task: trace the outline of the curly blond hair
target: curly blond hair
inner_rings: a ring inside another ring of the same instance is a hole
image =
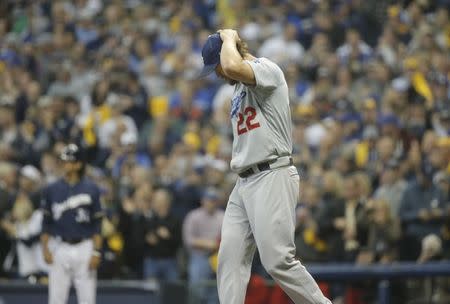
[[[244,59],[245,55],[249,54],[248,44],[243,40],[241,38],[237,43],[237,45],[236,46],[239,53]]]

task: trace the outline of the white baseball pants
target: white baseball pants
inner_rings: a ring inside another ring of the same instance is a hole
[[[96,271],[89,269],[89,263],[93,250],[93,240],[86,240],[74,245],[61,242],[58,244],[53,252],[53,263],[50,268],[49,279],[49,304],[67,304],[71,283],[73,282],[75,287],[77,298],[79,304],[95,304],[96,296]]]

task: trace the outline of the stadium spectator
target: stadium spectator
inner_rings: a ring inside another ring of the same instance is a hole
[[[183,240],[189,254],[188,273],[188,280],[193,290],[196,294],[195,297],[199,303],[205,303],[212,304],[218,301],[217,290],[206,285],[207,281],[214,278],[214,273],[209,261],[209,257],[218,249],[221,228],[224,212],[218,209],[217,205],[219,197],[216,191],[208,188],[202,196],[201,206],[187,214],[182,228]]]
[[[150,184],[144,181],[144,182],[134,189],[131,195],[123,199],[120,210],[119,227],[120,231],[126,236],[126,241],[123,250],[124,264],[125,268],[124,270],[126,278],[131,278],[138,279],[142,278],[143,264],[143,255],[145,244],[145,221],[152,216],[151,206],[152,188]]]
[[[323,209],[317,221],[318,227],[318,235],[325,240],[327,248],[327,261],[333,262],[342,261],[344,256],[343,237],[341,230],[339,217],[343,216],[344,205],[344,201],[342,197],[342,177],[338,172],[330,170],[323,173]]]
[[[297,251],[297,255],[305,264],[315,262],[325,261],[325,258],[327,249],[325,241],[320,238],[318,234],[318,229],[320,217],[319,217],[324,208],[321,196],[317,188],[312,185],[305,185],[305,189],[302,194],[300,204],[297,210],[297,221],[295,233],[295,242]]]
[[[404,229],[403,242],[401,249],[401,258],[405,260],[416,260],[419,256],[421,248],[421,243],[424,237],[431,234],[439,234],[445,220],[448,216],[444,210],[448,210],[448,201],[444,200],[444,195],[440,190],[433,182],[434,167],[426,161],[422,161],[422,165],[416,173],[417,180],[410,183],[403,195],[400,206],[399,213]]]
[[[393,216],[389,203],[383,200],[369,200],[364,207],[367,209],[369,223],[367,228],[368,232],[368,238],[367,245],[361,249],[356,262],[363,264],[380,263],[391,263],[397,259],[398,251],[398,241],[400,237],[400,224],[398,218]]]
[[[386,202],[390,208],[390,212],[393,218],[399,218],[400,215],[399,212],[400,205],[403,194],[407,187],[407,183],[401,176],[400,167],[400,163],[395,160],[391,160],[385,164],[384,168],[380,174],[379,181],[379,187],[375,190],[374,194],[374,198],[382,200]]]
[[[342,235],[344,242],[344,258],[348,261],[355,261],[361,247],[366,245],[367,237],[367,216],[362,198],[362,194],[357,175],[353,174],[344,178],[344,191],[343,195],[345,200],[345,209],[340,211],[344,213],[335,219],[335,226],[342,231]]]
[[[39,277],[48,272],[48,265],[44,262],[43,251],[39,239],[42,229],[42,223],[43,215],[41,210],[37,209],[26,195],[22,193],[17,196],[11,211],[11,217],[4,219],[0,222],[1,227],[15,243],[16,251],[17,249],[18,273],[20,277],[28,279],[33,282],[31,276],[35,276],[34,281]]]
[[[144,264],[144,278],[148,279],[151,278],[163,281],[177,281],[179,278],[178,264],[176,259],[178,251],[181,246],[181,226],[179,221],[170,213],[171,199],[169,192],[163,189],[158,189],[153,193],[152,200],[152,208],[153,214],[150,218],[146,220],[145,227],[145,240],[146,240]]]

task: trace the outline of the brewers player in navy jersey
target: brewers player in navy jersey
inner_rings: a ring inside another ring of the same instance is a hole
[[[84,165],[81,150],[76,144],[70,144],[65,146],[60,156],[63,165],[64,177],[51,184],[43,190],[42,201],[42,208],[44,212],[43,227],[43,232],[41,236],[41,241],[46,262],[51,265],[49,276],[49,304],[62,304],[67,302],[71,283],[75,286],[78,302],[84,304],[95,304],[96,292],[96,272],[101,260],[101,248],[102,240],[100,234],[102,212],[99,199],[100,193],[99,188],[84,176]],[[49,238],[54,238],[55,244],[54,249],[49,248]]]

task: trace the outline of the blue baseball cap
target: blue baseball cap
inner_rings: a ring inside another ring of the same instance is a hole
[[[205,199],[214,200],[218,200],[220,198],[219,194],[216,189],[212,188],[207,188],[202,194],[202,198]]]
[[[209,35],[207,40],[204,45],[202,49],[202,54],[204,66],[198,77],[201,78],[206,76],[213,72],[217,66],[220,62],[220,53],[222,45],[222,41],[219,33],[214,33],[216,34]]]

